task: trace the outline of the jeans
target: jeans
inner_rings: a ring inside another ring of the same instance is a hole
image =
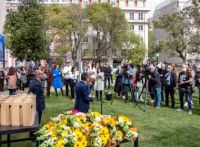
[[[191,108],[191,102],[192,94],[187,92],[185,91],[187,90],[179,89],[179,93],[180,107],[182,109],[184,109],[184,96],[185,94],[187,99],[188,105],[189,110],[191,110],[192,106]]]
[[[75,89],[76,83],[74,83],[74,80],[70,79],[70,84],[71,94],[71,98],[74,99],[75,99]]]
[[[155,106],[160,107],[161,99],[161,88],[159,87],[154,87],[155,103],[154,101],[154,104]]]
[[[164,101],[164,85],[162,85],[161,92],[161,100]]]
[[[9,95],[14,95],[16,93],[16,89],[9,89]]]
[[[136,101],[137,101],[142,98],[142,96],[141,92],[143,87],[141,86],[142,87],[137,87],[136,85]],[[140,93],[141,95],[139,98]]]

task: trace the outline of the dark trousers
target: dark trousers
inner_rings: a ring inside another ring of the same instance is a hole
[[[122,93],[124,94],[126,102],[128,99],[128,92],[132,90],[130,89],[132,88],[133,91],[133,87],[131,87],[130,88],[130,84],[123,84],[122,89]]]
[[[154,100],[155,99],[154,90],[151,84],[149,84],[148,89],[151,99]]]
[[[113,74],[110,75],[111,80],[111,84],[113,84]]]
[[[187,92],[185,91],[187,90],[179,89],[179,96],[180,104],[180,108],[183,109],[184,107],[184,95],[186,95],[188,104],[189,111],[192,107],[191,106],[191,93]]]
[[[161,101],[164,101],[164,87],[166,86],[162,85],[161,90]]]
[[[175,90],[173,89],[174,87],[169,86],[165,86],[165,94],[166,102],[166,106],[169,106],[169,94],[171,98],[172,105],[171,105],[173,109],[175,106],[175,97],[174,99]]]
[[[4,79],[0,79],[0,92],[3,92],[4,90]]]
[[[42,111],[38,111],[38,113],[39,125],[41,123],[42,115]]]
[[[52,84],[50,81],[48,84],[47,82],[47,89],[46,87],[47,93],[47,97],[50,97],[50,92]]]
[[[74,80],[70,79],[70,84],[71,94],[71,98],[74,99],[75,99],[75,89],[76,83],[74,83]]]
[[[104,87],[106,90],[106,86],[108,80],[108,90],[110,87],[110,83],[111,79],[110,75],[106,75],[104,79],[104,85],[105,83]]]
[[[99,98],[99,94],[100,96],[100,101],[102,98],[102,91],[96,91],[96,95],[97,101]]]
[[[16,93],[16,89],[9,89],[9,95],[15,95]]]
[[[70,80],[71,79],[65,79],[66,92],[66,98],[68,96],[69,92]]]

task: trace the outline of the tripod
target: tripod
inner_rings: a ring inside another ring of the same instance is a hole
[[[142,111],[146,112],[147,96],[148,94],[149,83],[149,79],[147,74],[145,74],[145,82],[143,86],[140,94],[139,93],[139,98],[140,98],[142,94],[144,89],[146,89],[145,93],[145,97],[144,110]],[[138,106],[138,100],[136,103],[136,106]]]

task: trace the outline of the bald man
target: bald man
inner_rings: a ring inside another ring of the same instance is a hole
[[[36,95],[36,107],[38,114],[39,119],[39,123],[41,122],[42,114],[42,113],[45,109],[45,102],[43,89],[41,81],[43,77],[43,72],[40,70],[36,70],[35,73],[35,77],[31,82],[29,86],[29,92],[27,93],[34,93],[32,94]]]

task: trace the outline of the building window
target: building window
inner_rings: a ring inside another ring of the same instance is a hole
[[[69,0],[62,0],[62,2],[65,2],[69,3]]]
[[[143,42],[144,42],[144,41],[143,37],[140,37],[140,41]]]
[[[84,43],[88,43],[88,37],[85,37],[84,39]]]
[[[49,0],[42,0],[42,2],[49,2]]]
[[[106,0],[101,0],[101,3],[106,3],[108,1]]]
[[[144,19],[143,14],[144,13],[139,13],[139,20],[143,20]]]
[[[97,3],[97,0],[92,0],[92,3]]]
[[[134,27],[134,25],[130,25],[130,30],[134,30],[135,25]]]
[[[83,8],[86,8],[88,4],[88,2],[89,1],[85,0],[83,2]]]
[[[59,2],[59,0],[51,0],[51,2]]]
[[[86,49],[84,51],[84,56],[87,57],[92,57],[93,55],[93,54],[92,50]]]
[[[144,30],[144,26],[143,25],[139,25],[139,30],[142,31]]]
[[[116,1],[115,0],[111,0],[111,4],[112,6],[116,6]]]
[[[130,13],[130,17],[129,18],[130,20],[134,20],[134,13]]]
[[[72,0],[73,5],[74,4],[78,4],[78,0]]]

